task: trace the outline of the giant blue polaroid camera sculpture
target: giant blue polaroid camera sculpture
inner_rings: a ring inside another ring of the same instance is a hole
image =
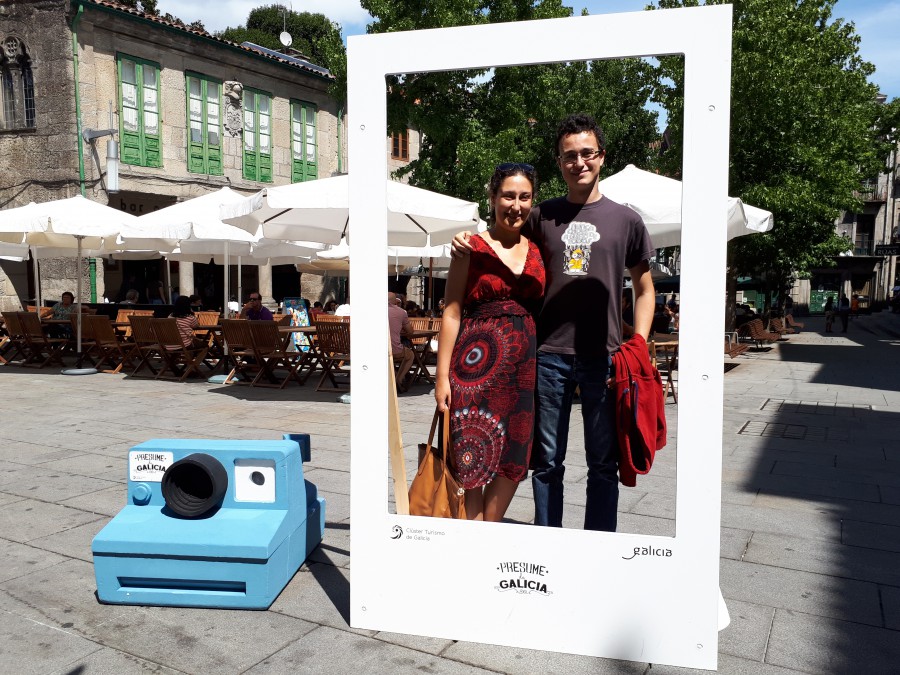
[[[321,542],[324,533],[325,501],[317,496],[316,486],[304,479],[302,463],[310,461],[310,440],[308,434],[285,434],[283,441],[152,440],[130,449],[127,506],[95,536],[92,545],[99,600],[106,603],[227,608],[262,609],[269,607],[314,548]]]

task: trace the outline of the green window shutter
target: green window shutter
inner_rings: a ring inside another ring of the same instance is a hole
[[[187,162],[188,172],[223,175],[223,168],[221,142],[222,133],[221,108],[221,83],[198,74],[190,73],[186,75]]]
[[[291,111],[291,148],[292,170],[292,182],[314,180],[318,177],[317,164],[316,113],[316,107],[310,104],[292,100]]]
[[[133,165],[141,165],[142,161],[141,142],[140,133],[124,131],[120,133],[121,143],[121,159],[123,163]]]
[[[208,160],[207,173],[214,175],[224,175],[221,147],[208,147]]]
[[[273,182],[271,135],[271,96],[265,93],[245,88],[244,93],[244,110],[243,175],[245,179],[264,182]]]
[[[119,96],[121,155],[122,161],[127,164],[155,167],[162,167],[160,113],[159,65],[142,59],[119,55],[117,64],[119,79]]]

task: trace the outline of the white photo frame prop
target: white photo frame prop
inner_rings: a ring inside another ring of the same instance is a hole
[[[723,5],[349,37],[348,45],[351,259],[350,282],[353,296],[351,454],[352,577],[350,614],[352,627],[707,669],[716,669],[723,388],[721,350],[722,314],[709,308],[721,307],[725,293],[726,234],[732,7]],[[388,513],[388,326],[385,300],[387,288],[382,258],[368,253],[386,249],[386,75],[393,74],[658,55],[683,53],[685,68],[682,255],[676,536],[663,537],[401,516]]]

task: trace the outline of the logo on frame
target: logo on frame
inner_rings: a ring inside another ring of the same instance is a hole
[[[549,573],[548,568],[542,564],[517,561],[500,562],[495,568],[503,576],[494,588],[499,592],[513,591],[518,594],[535,594],[547,596],[552,594],[545,578]]]

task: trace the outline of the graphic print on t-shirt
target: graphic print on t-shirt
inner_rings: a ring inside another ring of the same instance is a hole
[[[593,224],[581,221],[572,221],[562,235],[561,240],[566,246],[564,254],[564,266],[563,273],[572,276],[584,276],[588,274],[590,259],[591,245],[600,239],[600,235]]]

